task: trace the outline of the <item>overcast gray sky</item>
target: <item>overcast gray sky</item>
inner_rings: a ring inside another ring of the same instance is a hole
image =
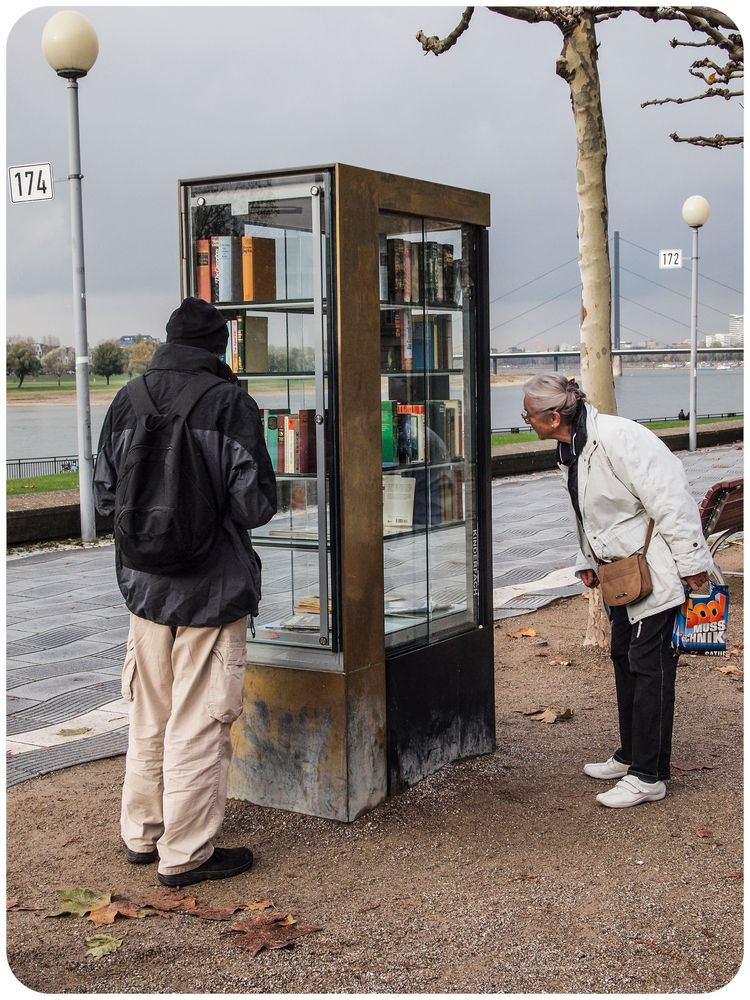
[[[477,8],[471,27],[454,49],[438,58],[424,55],[414,36],[418,29],[443,36],[458,23],[462,6],[76,6],[91,20],[100,40],[99,60],[79,85],[89,342],[141,332],[163,337],[166,318],[179,301],[177,179],[340,161],[488,192],[492,199],[490,287],[492,342],[499,350],[523,342],[528,348],[578,340],[575,143],[568,88],[554,73],[562,37],[553,25],[529,25]],[[712,205],[712,215],[701,235],[700,329],[725,333],[728,313],[743,313],[743,174],[741,146],[718,151],[672,143],[668,133],[738,134],[743,124],[739,102],[708,101],[640,110],[641,101],[654,97],[692,95],[698,87],[686,71],[697,50],[669,47],[669,38],[688,31],[626,14],[599,27],[601,80],[607,132],[610,230],[622,233],[623,339],[650,336],[669,342],[689,336],[690,271],[658,271],[657,250],[681,247],[689,257],[690,231],[679,214],[685,197],[702,193]],[[7,205],[7,334],[73,342],[68,183],[58,179],[53,202]],[[7,11],[7,166],[51,161],[55,179],[68,174],[66,86],[47,65],[39,43],[45,22],[61,7]],[[736,3],[723,8],[742,21]]]

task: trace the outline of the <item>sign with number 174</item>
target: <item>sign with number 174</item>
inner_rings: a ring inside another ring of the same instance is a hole
[[[9,167],[10,196],[12,203],[45,200],[54,198],[51,164],[47,163]]]

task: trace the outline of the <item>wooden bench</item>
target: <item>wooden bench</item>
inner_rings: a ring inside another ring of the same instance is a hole
[[[718,483],[711,487],[705,495],[700,507],[701,521],[705,538],[716,536],[710,545],[711,555],[715,554],[722,542],[732,535],[744,531],[743,508],[743,492],[744,478],[740,478]]]

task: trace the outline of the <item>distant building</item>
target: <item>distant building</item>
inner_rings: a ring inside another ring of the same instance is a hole
[[[139,342],[147,342],[160,343],[159,339],[149,335],[128,335],[126,336],[121,336],[118,341],[120,348],[125,348],[133,345]]]
[[[727,346],[742,346],[744,341],[744,315],[729,314],[728,336],[738,338],[737,342]]]
[[[743,334],[741,331],[736,333],[718,333],[705,336],[706,347],[719,346],[723,348],[743,347]]]

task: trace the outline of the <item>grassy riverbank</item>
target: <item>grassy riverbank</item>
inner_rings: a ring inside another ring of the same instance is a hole
[[[27,405],[37,403],[74,403],[76,387],[74,374],[61,378],[59,385],[57,378],[52,376],[40,376],[33,378],[26,378],[20,388],[16,378],[6,377],[6,402],[10,405]],[[105,402],[113,398],[116,393],[128,380],[127,375],[116,375],[110,377],[109,387],[105,378],[101,376],[90,376],[89,381],[89,390],[92,401]]]
[[[534,431],[521,431],[517,433],[498,433],[492,434],[491,441],[492,446],[498,446],[510,444],[530,443],[540,440]],[[675,419],[649,422],[643,424],[650,429],[656,431],[676,427],[688,427],[688,422]],[[697,425],[711,423],[720,423],[730,421],[743,421],[742,415],[717,418],[698,418]]]

